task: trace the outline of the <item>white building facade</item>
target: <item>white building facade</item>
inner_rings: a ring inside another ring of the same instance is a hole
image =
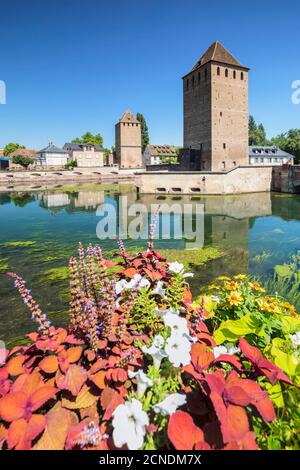
[[[104,167],[104,150],[101,146],[89,144],[80,144],[66,143],[63,148],[64,150],[68,152],[71,161],[76,161],[78,167]]]
[[[64,150],[60,148],[55,146],[52,142],[47,147],[37,152],[37,156],[36,165],[44,167],[58,167],[60,168],[65,166],[68,162],[69,154]]]
[[[294,156],[274,146],[249,146],[249,164],[252,166],[274,166],[278,165],[289,164],[294,165]]]

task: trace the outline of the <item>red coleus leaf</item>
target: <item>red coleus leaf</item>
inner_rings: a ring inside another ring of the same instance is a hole
[[[161,280],[163,276],[156,270],[144,268],[144,271],[148,276],[152,282],[156,281]]]
[[[44,372],[50,374],[52,374],[56,372],[58,368],[58,360],[57,356],[52,355],[52,356],[45,357],[39,364],[40,369]]]
[[[243,371],[243,367],[241,363],[239,358],[236,356],[228,354],[223,354],[219,356],[214,360],[214,364],[217,364],[223,362],[231,365],[236,369],[241,372]]]
[[[21,376],[19,382],[14,384],[13,392],[0,399],[0,416],[4,421],[11,422],[23,418],[30,420],[32,413],[38,409],[51,398],[55,396],[57,389],[54,387],[45,385],[36,378],[40,375],[35,373],[31,375],[27,374],[24,374],[24,380]],[[20,386],[22,382],[23,387]]]
[[[214,354],[208,348],[205,344],[199,342],[194,344],[193,345],[191,349],[191,361],[197,372],[201,372],[210,366],[210,365],[214,360]]]
[[[73,396],[77,396],[81,389],[83,385],[86,381],[88,376],[87,371],[82,367],[78,365],[74,364],[70,366],[65,375],[61,374],[57,374],[56,382],[58,387],[63,390],[67,390],[71,392]]]
[[[103,391],[101,395],[101,403],[102,407],[105,411],[103,418],[103,421],[107,421],[111,418],[114,411],[117,407],[119,405],[125,402],[124,401],[124,400],[120,394],[113,389],[109,387],[106,387]]]
[[[270,381],[273,385],[278,379],[288,384],[293,385],[292,381],[284,374],[282,370],[270,361],[264,358],[260,350],[255,347],[250,345],[244,338],[240,338],[239,347],[243,353],[246,358],[253,364],[257,372],[261,374],[266,376]]]
[[[213,391],[210,395],[210,398],[212,402],[217,416],[221,426],[222,436],[224,443],[243,439],[246,434],[249,430],[249,424],[247,414],[244,408],[234,405],[230,404],[226,407],[222,398],[218,393]]]
[[[174,447],[178,450],[191,450],[195,449],[196,445],[201,445],[205,444],[203,431],[195,425],[192,418],[188,413],[182,411],[178,411],[170,416],[168,427],[168,436]]]
[[[30,450],[32,441],[45,429],[46,420],[44,415],[33,414],[28,422],[22,418],[16,421],[12,422],[9,428],[8,433],[7,442],[9,449],[24,450]]]
[[[139,272],[136,269],[131,267],[126,269],[121,273],[127,277],[132,278]]]
[[[229,442],[224,448],[224,450],[259,450],[259,449],[256,443],[255,437],[255,433],[250,431],[249,431],[242,440]]]
[[[24,368],[23,365],[26,359],[26,356],[22,354],[23,355],[18,355],[9,360],[6,367],[7,371],[10,376],[17,376],[23,373],[24,372]]]

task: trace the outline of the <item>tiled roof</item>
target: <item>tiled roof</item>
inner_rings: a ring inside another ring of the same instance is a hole
[[[248,69],[248,68],[243,66],[222,44],[217,41],[211,45],[198,61],[189,73],[194,71],[201,67],[205,64],[212,61],[243,68]]]
[[[121,118],[119,122],[123,122],[139,124],[140,123],[137,119],[130,111],[126,111]]]
[[[37,155],[36,152],[36,151],[28,149],[18,148],[20,149],[16,149],[14,152],[10,153],[9,157],[11,158],[15,156],[21,155],[26,157],[33,158],[35,159]]]
[[[151,156],[162,156],[160,155],[167,156],[175,156],[177,155],[177,151],[175,146],[169,145],[159,145],[149,144],[146,149]]]

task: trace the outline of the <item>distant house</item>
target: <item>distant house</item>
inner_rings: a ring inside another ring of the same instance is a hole
[[[9,154],[9,168],[12,169],[19,169],[23,168],[22,166],[13,162],[13,158],[17,156],[21,156],[30,158],[35,161],[29,166],[29,168],[35,166],[36,164],[37,154],[35,150],[26,149],[22,148],[19,148]]]
[[[175,146],[169,145],[158,145],[148,144],[143,154],[143,161],[144,165],[154,165],[168,163],[175,163],[177,159],[178,155],[178,150]]]
[[[103,147],[97,145],[87,144],[82,144],[66,143],[63,148],[64,150],[68,152],[71,161],[76,161],[78,167],[104,167],[104,151]]]
[[[37,166],[52,167],[64,167],[68,161],[69,155],[67,151],[55,146],[51,141],[47,147],[37,152],[37,158],[36,162]]]
[[[249,165],[255,165],[259,166],[263,165],[270,166],[286,164],[288,163],[292,165],[294,164],[294,156],[274,146],[249,146]]]

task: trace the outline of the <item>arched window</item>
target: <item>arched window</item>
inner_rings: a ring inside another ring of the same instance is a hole
[[[233,74],[233,78],[236,79],[236,71],[234,69]]]
[[[245,79],[244,78],[244,74],[245,73],[241,72],[241,80]]]
[[[220,73],[220,67],[217,67],[217,74],[219,77]]]
[[[225,77],[228,77],[228,69],[225,69]]]

